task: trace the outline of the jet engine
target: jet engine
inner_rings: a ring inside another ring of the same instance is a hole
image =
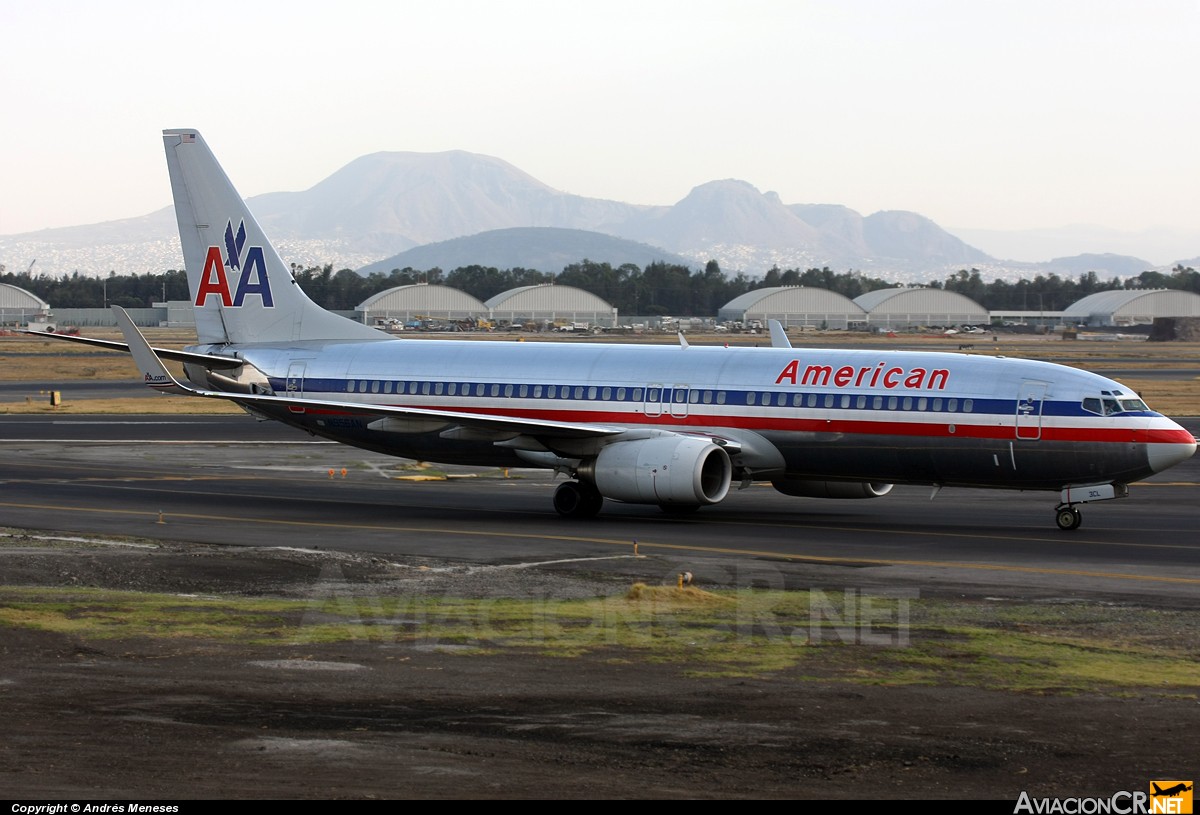
[[[668,435],[654,438],[613,443],[603,448],[594,461],[581,468],[580,475],[591,480],[604,497],[630,503],[697,506],[717,503],[724,499],[729,491],[732,475],[732,465],[728,454],[723,447],[710,440],[676,435]]]
[[[771,481],[776,490],[789,496],[840,499],[856,499],[881,497],[889,493],[894,485],[886,483],[825,481],[789,479]]]

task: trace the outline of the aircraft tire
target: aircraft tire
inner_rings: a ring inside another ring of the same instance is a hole
[[[1077,529],[1081,525],[1082,519],[1082,514],[1076,507],[1064,507],[1057,510],[1056,515],[1056,523],[1059,528],[1064,531],[1071,531]]]

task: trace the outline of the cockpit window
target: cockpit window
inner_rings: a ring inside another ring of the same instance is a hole
[[[1082,400],[1082,408],[1086,411],[1100,415],[1112,415],[1123,412],[1145,411],[1149,410],[1146,404],[1140,399],[1128,397],[1117,399],[1110,396],[1104,396],[1103,398],[1087,397]]]

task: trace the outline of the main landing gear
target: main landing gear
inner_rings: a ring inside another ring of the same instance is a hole
[[[564,517],[579,518],[590,518],[596,516],[600,510],[603,502],[603,497],[599,491],[593,484],[583,481],[569,481],[561,484],[554,493],[553,504],[556,511]]]

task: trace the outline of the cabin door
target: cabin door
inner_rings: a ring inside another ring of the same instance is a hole
[[[1017,439],[1030,440],[1040,439],[1043,407],[1047,384],[1043,382],[1024,380],[1021,385],[1016,402],[1015,423],[1015,434]]]
[[[306,362],[300,361],[290,363],[285,385],[285,396],[289,398],[303,398],[304,394],[304,379],[306,366]]]
[[[649,417],[655,417],[660,416],[663,412],[663,402],[666,389],[660,384],[655,383],[647,385],[645,391],[644,410],[644,414]]]
[[[284,397],[289,398],[302,399],[304,395],[304,383],[306,363],[302,361],[290,363],[286,380]],[[305,413],[305,408],[301,406],[289,406],[289,412],[296,414]]]

